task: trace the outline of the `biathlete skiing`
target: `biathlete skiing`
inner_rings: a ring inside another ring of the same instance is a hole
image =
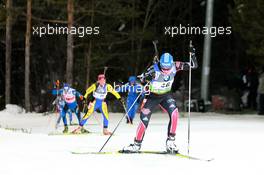
[[[145,104],[144,104],[140,114],[140,122],[137,129],[135,138],[134,139],[134,143],[127,146],[123,148],[123,152],[131,153],[135,153],[140,151],[141,145],[153,110],[158,104],[167,111],[169,115],[169,121],[167,134],[166,145],[166,151],[170,153],[177,153],[178,149],[175,143],[175,139],[176,131],[179,115],[178,109],[175,100],[172,95],[171,90],[174,78],[178,71],[185,70],[194,69],[198,67],[197,61],[195,55],[195,49],[192,47],[190,47],[190,56],[191,62],[182,62],[178,61],[174,62],[173,57],[170,53],[165,53],[161,55],[160,60],[155,63],[147,69],[147,71],[139,76],[142,83],[149,83],[149,88],[150,94],[145,96]]]
[[[127,83],[126,84],[121,86],[116,89],[117,92],[128,93],[126,103],[126,111],[128,112],[127,116],[127,120],[126,123],[131,124],[133,124],[133,120],[135,117],[139,104],[141,100],[139,97],[138,101],[137,98],[138,94],[142,91],[143,87],[142,85],[136,82],[136,76],[130,76]],[[144,95],[145,94],[142,94],[142,98]],[[136,99],[137,101],[135,102]]]
[[[55,107],[55,111],[60,114],[59,115],[59,116],[57,120],[55,128],[57,129],[62,117],[60,116],[62,115],[60,115],[62,111],[64,106],[65,106],[65,101],[63,99],[62,95],[60,95],[58,94],[60,87],[60,81],[58,80],[57,79],[55,83],[54,81],[54,89],[51,90],[52,95],[56,95],[56,99],[53,101],[52,105],[56,106]],[[72,123],[72,113],[69,109],[67,112],[67,113],[69,116],[70,126]]]
[[[108,129],[109,120],[108,122],[109,116],[107,106],[105,99],[108,93],[109,92],[115,96],[123,105],[125,103],[119,94],[119,93],[115,91],[113,87],[110,84],[106,83],[105,75],[104,74],[100,74],[99,76],[98,74],[98,79],[97,83],[92,84],[86,91],[84,97],[86,100],[91,93],[92,93],[94,99],[93,101],[89,103],[89,105],[87,113],[83,116],[81,121],[79,125],[73,132],[76,133],[81,133],[90,132],[83,127],[86,122],[93,113],[95,110],[99,109],[103,116],[103,134],[106,135],[110,135],[112,134]]]
[[[60,114],[60,118],[62,118],[64,124],[64,128],[63,133],[67,133],[68,131],[68,125],[66,117],[67,112],[68,113],[75,113],[77,117],[79,124],[80,122],[80,113],[78,104],[75,97],[80,98],[80,100],[83,100],[83,96],[79,92],[72,88],[71,88],[69,84],[65,83],[64,83],[62,89],[53,89],[52,92],[53,95],[57,95],[58,101],[57,103]],[[58,121],[59,121],[58,119],[57,123],[58,125]]]

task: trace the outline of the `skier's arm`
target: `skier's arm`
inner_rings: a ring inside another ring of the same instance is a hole
[[[88,96],[88,95],[94,91],[96,90],[96,84],[95,83],[93,84],[87,89],[85,94],[84,97],[86,100]]]
[[[56,96],[57,95],[61,95],[63,92],[63,90],[61,89],[52,89],[51,92],[52,95]]]
[[[61,95],[59,94],[59,90],[61,90],[60,94],[61,92],[62,94],[62,89],[59,88],[60,84],[59,80],[56,80],[56,82],[54,82],[53,87],[54,88],[50,90],[50,93],[55,96],[56,95]]]
[[[80,98],[80,100],[83,100],[83,95],[79,92],[76,90],[76,95],[75,93],[76,97]]]
[[[121,97],[119,93],[115,91],[115,89],[109,84],[107,84],[107,92],[109,92],[114,95],[117,99],[120,99]]]
[[[146,83],[147,81],[151,81],[153,78],[155,74],[154,66],[152,64],[152,66],[148,68],[146,72],[141,74],[142,75],[137,76],[140,80],[142,83]]]

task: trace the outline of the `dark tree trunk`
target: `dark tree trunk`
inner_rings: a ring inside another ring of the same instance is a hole
[[[89,86],[90,80],[90,76],[91,62],[91,58],[92,46],[92,42],[90,39],[88,49],[85,53],[85,57],[87,65],[86,66],[86,88],[90,87]]]
[[[31,12],[32,0],[27,0],[27,23],[26,28],[25,51],[25,108],[27,112],[30,111],[30,49],[31,31],[31,19],[32,15]]]
[[[66,72],[66,79],[67,83],[71,84],[72,86],[73,80],[73,47],[73,36],[70,31],[70,30],[73,26],[73,22],[74,6],[74,0],[68,0],[67,8],[68,12],[68,26],[69,32],[67,36],[67,55]]]
[[[90,79],[91,62],[92,46],[92,41],[90,38],[89,43],[88,50],[87,50],[85,55],[86,59],[86,64],[87,62],[86,69],[87,67],[86,72],[86,88],[88,88],[89,87]],[[91,19],[91,26],[93,26],[94,22],[94,4],[93,0],[91,0],[91,12],[92,10]]]
[[[6,0],[7,17],[6,20],[6,53],[5,57],[6,57],[5,63],[6,67],[5,84],[5,104],[10,104],[11,102],[11,59],[12,41],[11,35],[12,27],[12,11],[11,13],[12,5],[12,0]]]

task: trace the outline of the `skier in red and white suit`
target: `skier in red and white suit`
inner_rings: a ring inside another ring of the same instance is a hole
[[[149,82],[149,87],[150,95],[146,95],[145,99],[145,103],[141,111],[140,118],[141,120],[137,129],[136,136],[133,143],[128,146],[123,148],[123,152],[139,152],[143,138],[149,122],[153,109],[159,104],[169,115],[169,120],[167,135],[166,146],[166,150],[171,153],[174,152],[178,152],[175,142],[175,138],[177,125],[179,116],[178,109],[176,105],[176,102],[171,93],[171,89],[174,78],[178,71],[185,70],[194,69],[198,67],[197,61],[195,55],[195,49],[191,47],[190,51],[191,55],[191,66],[189,62],[174,62],[171,54],[165,53],[160,57],[160,61],[149,68],[146,73],[144,73],[139,76],[142,82]]]

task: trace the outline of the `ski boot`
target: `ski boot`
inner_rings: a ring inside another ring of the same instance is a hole
[[[131,118],[127,118],[126,122],[127,124],[131,124],[132,125],[133,124],[133,120]]]
[[[139,152],[141,147],[141,143],[134,141],[134,144],[130,144],[130,145],[123,148],[122,152],[125,153],[138,153]]]
[[[175,143],[175,137],[173,136],[169,136],[166,141],[166,151],[171,154],[175,154],[178,153],[178,149]]]
[[[108,130],[107,128],[103,128],[103,134],[106,135],[111,135],[113,133],[109,131]]]
[[[63,133],[65,133],[63,134],[68,133],[68,126],[64,126],[64,127]]]
[[[90,133],[90,131],[89,131],[83,127],[82,127],[80,131],[82,132],[80,133]]]

